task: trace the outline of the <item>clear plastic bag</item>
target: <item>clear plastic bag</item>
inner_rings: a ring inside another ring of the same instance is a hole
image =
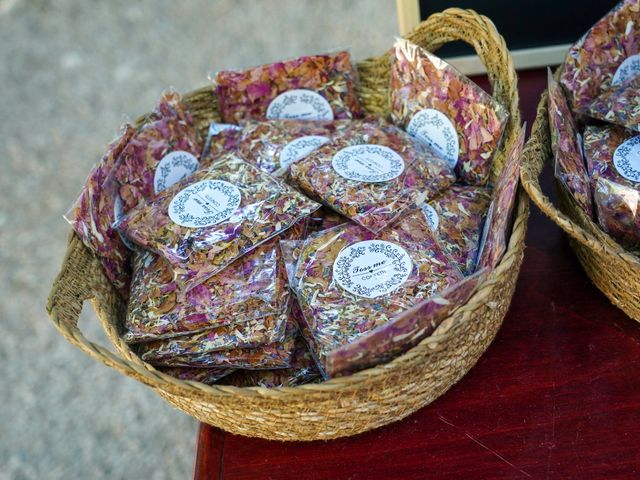
[[[594,190],[594,199],[599,223],[605,231],[625,247],[634,250],[640,249],[640,217],[638,210],[638,199],[640,192],[640,136],[636,136],[620,127],[614,126],[599,127],[590,125],[584,131],[584,149]]]
[[[175,279],[181,290],[189,290],[216,274],[237,259],[288,228],[317,209],[319,205],[232,154],[227,154],[208,169],[196,172],[190,177],[162,192],[152,201],[133,210],[122,219],[119,228],[136,244],[160,254],[172,265]]]
[[[238,348],[209,352],[177,355],[159,360],[148,361],[153,365],[207,368],[228,368],[252,370],[256,369],[260,370],[267,369],[290,368],[295,345],[295,340],[298,330],[295,319],[289,316],[285,328],[285,335],[283,341],[254,348]]]
[[[443,252],[426,222],[425,216],[419,208],[412,208],[398,222],[377,234],[351,223],[313,234],[305,242],[301,250],[296,270],[296,293],[304,313],[305,327],[301,330],[327,375],[333,375],[326,362],[332,351],[389,322],[393,317],[461,280],[463,276]]]
[[[221,71],[215,77],[216,89],[221,115],[224,122],[237,124],[244,120],[288,119],[309,120],[325,120],[357,118],[363,114],[356,94],[357,72],[352,65],[349,53],[344,51],[333,54],[312,55],[255,67],[244,71]]]
[[[183,299],[178,297],[178,285],[173,280],[173,272],[169,264],[161,257],[149,251],[141,251],[136,255],[134,263],[134,276],[124,328],[123,338],[130,343],[168,338],[231,324],[246,322],[282,312],[288,299],[287,282],[283,259],[277,243],[282,239],[302,239],[306,228],[305,218],[277,237],[266,242],[248,254],[236,260],[222,271],[185,293]]]
[[[122,240],[119,233],[113,226],[116,216],[118,194],[117,189],[105,182],[110,175],[119,156],[135,133],[135,129],[130,124],[125,124],[122,128],[120,134],[108,147],[106,152],[100,162],[92,169],[78,198],[65,215],[65,219],[69,222],[84,244],[96,254],[101,262],[107,276],[113,285],[124,298],[128,297],[131,278],[131,267],[129,263],[129,252]]]
[[[214,122],[210,124],[205,145],[202,152],[201,159],[201,168],[205,169],[212,165],[215,161],[226,153],[233,152],[237,150],[242,130],[242,128],[236,125],[218,123]]]
[[[287,171],[291,163],[298,161],[319,147],[330,142],[336,133],[349,127],[350,121],[307,121],[285,120],[275,120],[262,122],[248,122],[243,125],[243,129],[239,144],[239,153],[247,161],[263,171],[282,177]]]
[[[281,313],[206,330],[202,332],[161,340],[146,342],[139,345],[137,352],[142,360],[153,363],[176,357],[192,355],[198,355],[225,350],[256,348],[260,346],[284,341],[285,327],[289,315],[288,308]]]
[[[548,90],[549,94],[548,101],[549,125],[552,143],[552,148],[555,158],[555,175],[589,217],[593,217],[592,194],[581,147],[578,142],[578,132],[572,115],[561,87],[553,78],[550,69],[548,75]]]
[[[391,64],[390,108],[392,120],[413,136],[427,145],[447,160],[462,182],[470,185],[485,186],[489,181],[493,156],[499,147],[506,124],[508,112],[501,104],[449,64],[416,45],[404,39],[397,39]]]
[[[636,77],[636,79],[619,86],[611,88],[603,93],[592,103],[589,106],[586,113],[591,117],[620,125],[640,133],[640,78]],[[640,58],[638,58],[638,68],[640,71]]]
[[[124,213],[137,206],[178,181],[190,175],[199,168],[199,158],[202,148],[197,130],[194,125],[191,116],[178,93],[172,90],[167,90],[163,94],[151,120],[140,127],[127,144],[119,157],[113,170],[113,180],[117,183]]]
[[[526,124],[521,127],[518,138],[509,151],[506,162],[499,176],[494,189],[493,199],[486,218],[478,254],[477,270],[492,269],[498,264],[506,250],[516,197],[517,189],[519,181],[520,159],[525,137],[526,129]]]
[[[484,270],[462,280],[430,298],[399,314],[388,322],[368,332],[352,341],[332,351],[326,355],[324,363],[326,376],[345,375],[386,362],[412,347],[428,336],[448,317],[460,306],[466,303],[475,291],[478,284],[483,281],[487,272]]]
[[[405,132],[386,122],[381,120],[374,122],[357,122],[332,143],[324,145],[290,167],[290,173],[293,184],[331,208],[373,232],[378,232],[402,215],[405,210],[416,202],[436,196],[455,181],[455,174],[440,158],[417,147]]]
[[[458,185],[454,185],[438,197],[421,205],[429,225],[435,233],[443,250],[466,277],[475,271],[477,257],[483,226],[492,197],[492,191],[485,187],[478,187]]]
[[[217,383],[222,379],[235,371],[235,369],[225,368],[202,368],[180,367],[160,367],[159,370],[164,373],[178,379],[188,381],[194,381],[210,385]]]
[[[640,51],[640,30],[637,25],[640,8],[637,0],[626,0],[621,2],[606,15],[590,28],[591,29],[571,47],[565,59],[560,82],[568,91],[573,110],[585,112],[593,101],[612,86],[623,83],[632,77],[633,73],[625,67],[636,61],[640,64],[640,60],[637,56]]]

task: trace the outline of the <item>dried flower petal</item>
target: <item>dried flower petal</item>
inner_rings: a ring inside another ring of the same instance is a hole
[[[613,87],[606,91],[590,104],[586,113],[592,117],[620,125],[632,130],[640,132],[640,77],[635,80],[617,87]]]
[[[181,380],[200,382],[209,385],[213,385],[236,370],[228,368],[201,368],[179,367],[160,367],[159,370],[166,374]]]

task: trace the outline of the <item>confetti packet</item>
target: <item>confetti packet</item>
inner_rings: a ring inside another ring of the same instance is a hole
[[[238,370],[232,375],[225,380],[225,383],[239,387],[262,387],[267,388],[288,387],[292,387],[313,382],[321,378],[320,372],[312,355],[302,335],[298,333],[295,338],[294,349],[291,359],[291,365],[289,368],[268,370]],[[292,305],[292,314],[297,322],[302,322],[302,313],[297,302],[293,300]]]
[[[402,215],[405,210],[416,202],[436,196],[455,181],[455,176],[450,168],[438,157],[415,146],[407,134],[390,123],[379,129],[379,124],[361,123],[350,129],[333,142],[319,148],[303,159],[291,165],[290,172],[293,184],[334,210],[373,232],[378,232]]]
[[[519,179],[520,161],[526,130],[526,124],[521,127],[518,138],[509,151],[507,159],[495,185],[493,199],[486,218],[479,250],[476,270],[493,269],[498,264],[506,250]]]
[[[179,94],[171,89],[163,93],[156,111],[149,122],[140,127],[124,148],[115,165],[112,180],[117,183],[124,213],[147,200],[182,179],[189,176],[199,168],[199,157],[202,147],[197,130],[186,107],[182,102]]]
[[[287,321],[285,329],[285,336],[283,341],[254,348],[237,348],[212,352],[177,355],[157,361],[148,361],[151,365],[208,368],[228,368],[254,370],[285,368],[290,368],[295,344],[295,340],[298,330],[295,320],[290,317]]]
[[[181,290],[189,290],[219,272],[235,260],[288,228],[317,209],[319,205],[232,154],[227,154],[206,170],[201,170],[159,194],[154,200],[135,209],[123,218],[119,227],[134,242],[165,257],[174,269],[174,277]]]
[[[491,190],[485,187],[478,187],[458,185],[453,185],[440,196],[421,206],[429,226],[436,236],[445,253],[456,265],[466,277],[474,272],[483,224],[491,201]]]
[[[593,102],[589,106],[586,113],[591,117],[620,125],[632,130],[640,132],[640,77],[619,86],[613,87],[606,91]],[[638,61],[638,69],[640,72],[640,55]]]
[[[296,270],[297,296],[303,310],[306,327],[301,330],[327,376],[333,376],[327,360],[333,350],[350,343],[370,331],[388,322],[396,315],[462,279],[462,274],[445,255],[432,233],[421,210],[414,207],[396,223],[377,235],[355,224],[347,224],[311,235],[302,247]]]
[[[466,278],[424,301],[401,313],[386,323],[372,330],[357,338],[352,342],[339,347],[328,354],[325,361],[327,371],[332,372],[332,376],[348,374],[383,363],[387,362],[416,345],[423,339],[431,335],[444,319],[448,317],[460,306],[466,303],[475,292],[478,285],[485,277],[487,272],[484,270]]]
[[[256,348],[260,346],[284,341],[285,327],[288,317],[288,308],[279,314],[214,328],[198,333],[143,343],[138,348],[138,353],[142,360],[153,363],[177,356],[200,355],[223,350]]]
[[[633,250],[640,248],[640,216],[638,210],[638,204],[640,193],[640,135],[634,136],[628,131],[616,126],[603,127],[589,126],[584,131],[584,149],[594,189],[594,198],[599,223],[605,232],[615,239],[622,245]]]
[[[640,30],[637,25],[640,14],[640,3],[636,0],[626,0],[621,2],[599,21],[580,39],[571,47],[566,57],[559,82],[566,88],[574,111],[585,112],[591,103],[610,87],[623,84],[635,77],[640,71]]]
[[[117,230],[112,226],[116,218],[119,198],[117,190],[110,187],[114,185],[105,184],[106,179],[110,176],[117,159],[136,131],[131,125],[125,124],[122,128],[120,134],[108,147],[106,152],[99,163],[92,169],[78,198],[65,215],[65,219],[69,222],[76,233],[87,247],[97,255],[108,278],[121,295],[126,299],[128,295],[131,278],[131,268],[129,264],[129,252]]]
[[[287,171],[290,164],[299,160],[321,146],[331,141],[336,132],[345,129],[351,124],[347,121],[308,121],[286,120],[275,120],[263,122],[248,122],[244,124],[242,133],[239,143],[239,154],[248,162],[256,166],[261,170],[281,177]]]
[[[350,119],[362,116],[362,111],[356,94],[357,72],[352,65],[349,53],[344,51],[333,54],[315,55],[259,66],[243,71],[222,71],[215,76],[216,90],[221,116],[224,122],[237,124],[244,120],[274,120],[278,119],[319,120]]]
[[[499,147],[508,116],[507,110],[497,101],[449,64],[416,45],[404,39],[398,39],[394,47],[395,55],[391,62],[390,111],[393,122],[443,157],[455,171],[461,181],[465,184],[483,186],[489,182],[493,156]]]
[[[235,125],[212,122],[209,127],[206,141],[201,156],[201,168],[208,168],[215,161],[224,154],[229,152],[233,152],[237,150],[242,130],[242,127]]]
[[[548,102],[549,124],[553,150],[555,158],[555,175],[562,183],[567,190],[588,216],[593,217],[593,211],[591,191],[582,151],[579,141],[579,135],[571,112],[567,104],[565,95],[561,87],[553,78],[550,69],[548,69],[548,86],[549,98]]]
[[[166,374],[181,380],[190,381],[194,381],[210,385],[217,383],[222,379],[235,371],[235,369],[227,368],[201,368],[179,367],[160,367],[159,370]]]

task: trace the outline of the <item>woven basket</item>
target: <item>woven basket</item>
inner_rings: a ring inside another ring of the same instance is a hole
[[[51,320],[68,341],[104,364],[151,387],[171,404],[199,420],[237,434],[282,440],[306,440],[327,439],[357,434],[403,418],[442,395],[473,366],[492,341],[500,326],[510,304],[523,255],[528,206],[526,196],[518,194],[516,217],[506,254],[500,263],[466,305],[461,306],[428,338],[390,363],[322,383],[291,388],[269,389],[256,387],[208,386],[167,376],[139,359],[119,337],[118,330],[125,314],[125,306],[104,275],[99,262],[76,235],[71,234],[61,270],[52,287],[47,307]],[[509,109],[510,117],[503,145],[496,159],[497,168],[504,163],[505,151],[515,142],[520,124],[516,75],[504,42],[491,21],[469,10],[450,9],[427,19],[406,38],[432,51],[449,41],[462,40],[472,44],[487,68],[494,94]],[[359,94],[361,102],[369,113],[386,114],[389,77],[389,53],[357,64],[361,79]],[[83,302],[90,299],[117,354],[87,340],[76,326]],[[203,136],[211,121],[219,120],[213,88],[209,86],[185,95]]]
[[[569,235],[569,242],[579,261],[592,282],[617,306],[634,319],[640,322],[640,259],[627,251],[600,228],[598,224],[588,217],[563,186],[556,180],[556,188],[559,208],[554,205],[542,191],[540,183],[540,176],[546,161],[552,159],[550,132],[548,118],[548,90],[541,97],[531,135],[523,151],[521,170],[521,181],[524,188],[534,203]]]

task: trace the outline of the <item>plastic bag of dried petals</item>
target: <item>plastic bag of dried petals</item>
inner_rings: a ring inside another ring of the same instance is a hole
[[[485,187],[454,185],[440,196],[421,206],[430,227],[435,233],[440,244],[447,255],[458,267],[465,276],[472,274],[475,270],[478,250],[484,222],[492,198],[491,190]]]
[[[348,128],[350,122],[346,121],[317,121],[276,120],[264,122],[249,122],[244,124],[242,133],[239,143],[239,153],[247,161],[255,165],[261,170],[281,177],[287,170],[290,164],[299,160],[324,144],[331,142],[333,135],[338,131]]]
[[[636,77],[636,79],[622,85],[610,88],[601,95],[592,103],[589,106],[586,113],[591,117],[620,125],[632,130],[640,132],[640,78]],[[640,73],[640,56],[638,56],[637,67]]]
[[[243,71],[222,71],[215,76],[216,90],[221,115],[224,122],[237,124],[244,120],[290,119],[303,120],[325,120],[357,118],[363,114],[356,94],[357,72],[352,65],[349,53],[344,51],[333,54],[315,55],[259,66]]]
[[[191,289],[219,272],[239,257],[248,253],[259,245],[282,232],[317,209],[319,205],[232,154],[227,154],[206,170],[197,171],[190,177],[163,191],[152,201],[135,209],[123,218],[119,226],[126,236],[139,245],[162,255],[172,265],[175,279],[182,290]]]
[[[412,208],[400,220],[377,235],[355,224],[347,224],[311,235],[302,247],[296,270],[297,293],[307,326],[301,329],[328,377],[334,373],[326,362],[332,351],[355,340],[370,331],[390,321],[393,317],[460,280],[464,277],[442,250],[430,229],[420,208]]]
[[[200,138],[189,113],[177,92],[171,90],[164,92],[151,121],[143,125],[130,140],[119,157],[113,171],[113,179],[118,183],[124,214],[139,204],[184,178],[190,175],[200,167],[198,159],[202,149]]]
[[[284,341],[264,345],[254,348],[240,348],[200,353],[196,351],[182,355],[176,355],[158,360],[151,360],[147,363],[162,366],[176,366],[206,368],[216,367],[254,370],[285,368],[290,368],[295,344],[295,338],[298,332],[298,328],[294,319],[290,316],[286,322]]]
[[[559,179],[581,208],[592,218],[593,212],[591,190],[581,147],[579,143],[578,132],[571,112],[567,104],[565,95],[561,87],[553,78],[550,70],[548,70],[548,103],[549,125],[552,143],[552,147],[555,157],[555,176]]]
[[[638,211],[640,192],[640,136],[634,136],[620,127],[600,127],[588,126],[584,133],[584,146],[594,189],[594,198],[599,223],[605,231],[625,247],[634,250],[640,249],[640,215]]]
[[[161,372],[181,380],[190,381],[195,381],[209,385],[213,385],[223,378],[229,375],[235,371],[235,369],[227,368],[202,368],[180,367],[160,367],[159,369]]]
[[[417,344],[424,338],[428,336],[456,309],[467,302],[474,292],[477,286],[485,277],[487,272],[484,270],[466,278],[424,301],[401,313],[386,323],[357,338],[352,342],[339,347],[328,354],[325,359],[326,369],[336,375],[344,375],[388,361]]]
[[[96,254],[101,262],[108,278],[114,286],[125,299],[128,295],[131,276],[131,269],[129,263],[129,252],[122,240],[118,231],[112,226],[116,218],[118,205],[118,191],[113,186],[105,183],[106,179],[110,176],[117,159],[135,132],[133,127],[127,124],[121,130],[120,134],[108,147],[106,152],[100,162],[93,169],[87,179],[79,197],[65,215],[65,219],[69,222],[84,244]]]
[[[478,254],[477,270],[492,269],[498,264],[506,250],[507,246],[509,231],[512,219],[519,178],[521,152],[523,147],[526,129],[526,123],[521,128],[518,138],[509,151],[506,162],[495,185],[493,199],[486,219]]]
[[[579,40],[570,49],[565,60],[560,82],[568,91],[574,111],[586,112],[590,104],[610,87],[623,84],[635,77],[640,71],[640,30],[637,25],[640,14],[640,3],[636,0],[625,0],[619,4],[600,20]]]
[[[391,124],[387,124],[382,128],[365,122],[356,124],[333,142],[319,148],[303,159],[291,165],[290,172],[292,183],[314,198],[373,232],[378,232],[399,217],[405,210],[416,202],[436,196],[455,181],[455,175],[442,159],[417,147],[406,133]]]
[[[285,327],[289,315],[288,308],[280,313],[211,329],[202,332],[161,340],[146,342],[139,345],[137,353],[145,361],[153,363],[174,357],[178,357],[195,354],[199,355],[223,350],[255,348],[260,346],[284,341]]]
[[[201,168],[207,168],[215,161],[224,154],[229,152],[233,152],[237,150],[242,128],[236,125],[217,123],[210,124],[205,145],[202,152],[201,159]]]
[[[392,120],[447,160],[463,183],[482,186],[489,182],[492,159],[500,144],[508,114],[502,105],[452,66],[418,46],[404,39],[398,39],[395,44],[395,56],[392,60],[391,71],[390,104]]]

